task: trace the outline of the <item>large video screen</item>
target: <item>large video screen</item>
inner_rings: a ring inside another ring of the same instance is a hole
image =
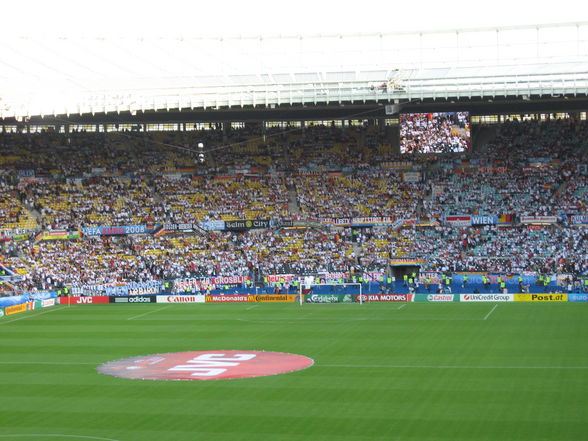
[[[452,153],[470,151],[470,119],[469,112],[439,112],[437,113],[407,113],[399,115],[400,131],[400,153]]]

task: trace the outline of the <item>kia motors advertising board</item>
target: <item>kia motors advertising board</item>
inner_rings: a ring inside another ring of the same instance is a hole
[[[514,294],[460,294],[460,302],[510,302],[514,301]]]
[[[109,296],[84,296],[80,297],[74,296],[70,296],[68,297],[59,297],[58,299],[60,304],[70,305],[79,304],[98,304],[109,303]]]
[[[363,302],[405,302],[409,301],[409,294],[363,294],[361,295],[356,295],[355,299],[359,302],[360,300]]]
[[[205,296],[203,295],[160,295],[156,296],[156,303],[205,303]]]

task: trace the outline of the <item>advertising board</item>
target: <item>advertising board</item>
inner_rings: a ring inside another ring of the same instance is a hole
[[[205,296],[203,295],[159,295],[153,297],[157,303],[205,303]]]
[[[206,303],[224,303],[245,302],[254,301],[254,296],[242,295],[206,295],[205,298]]]
[[[8,306],[5,308],[5,312],[7,316],[27,311],[29,308],[28,302],[16,305]]]
[[[255,302],[265,302],[263,303],[272,302],[294,302],[298,300],[299,296],[297,295],[254,295],[253,297]]]
[[[547,293],[543,294],[533,293],[530,294],[526,293],[524,294],[514,294],[515,301],[531,301],[554,302],[563,302],[568,301],[568,294],[562,293]]]
[[[100,304],[109,303],[109,296],[84,296],[80,297],[76,296],[71,296],[69,297],[59,297],[58,299],[60,304],[70,305],[77,304]]]
[[[364,294],[360,295],[356,295],[355,300],[359,302],[361,298],[361,302],[405,302],[410,301],[410,294]]]
[[[459,294],[414,294],[414,302],[459,302],[460,298]]]
[[[460,302],[510,302],[514,301],[514,294],[460,294]]]
[[[112,296],[109,298],[110,303],[126,303],[124,304],[133,303],[155,303],[156,301],[155,296]]]
[[[307,295],[306,294],[304,299],[306,303],[350,303],[354,301],[354,296],[350,294],[311,294]]]
[[[578,294],[570,293],[572,294],[568,294],[568,301],[571,302],[588,302],[588,293],[576,293]]]
[[[49,299],[43,300],[41,301],[41,305],[44,309],[46,307],[55,306],[56,304],[56,299],[52,298],[54,299]]]

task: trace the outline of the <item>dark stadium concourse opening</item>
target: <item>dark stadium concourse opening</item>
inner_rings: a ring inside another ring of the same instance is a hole
[[[404,276],[407,275],[409,279],[414,273],[418,277],[419,275],[420,267],[415,265],[404,265],[400,266],[392,266],[392,273],[396,280],[400,281],[404,280]]]

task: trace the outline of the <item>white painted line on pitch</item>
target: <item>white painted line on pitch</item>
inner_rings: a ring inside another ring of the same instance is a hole
[[[432,365],[375,365],[364,364],[366,365],[358,364],[314,364],[318,367],[331,367],[354,368],[381,368],[400,369],[404,368],[417,369],[588,369],[588,366],[470,366]]]
[[[248,307],[247,306],[246,310],[250,310],[258,306],[259,305],[252,305]]]
[[[397,308],[397,310],[399,310],[405,307],[407,304],[406,303]]]
[[[497,308],[498,304],[499,303],[495,304],[494,306],[483,319],[484,321],[488,319],[488,318],[494,311]]]
[[[156,310],[149,311],[145,313],[135,316],[126,319],[129,320],[133,320],[147,315],[150,314],[161,311],[168,308],[172,306],[173,305],[169,305],[165,306]]]
[[[38,316],[41,315],[58,310],[61,310],[67,307],[65,306],[60,306],[62,307],[53,308],[49,310],[35,314],[27,315],[22,317],[0,321],[0,325],[3,324],[12,323],[12,322]]]
[[[120,441],[118,440],[109,438],[89,436],[79,435],[57,434],[10,434],[8,435],[4,434],[0,436],[0,438],[14,438],[18,437],[20,438],[24,437],[29,438],[33,437],[34,438],[64,438],[85,439],[103,441]]]

